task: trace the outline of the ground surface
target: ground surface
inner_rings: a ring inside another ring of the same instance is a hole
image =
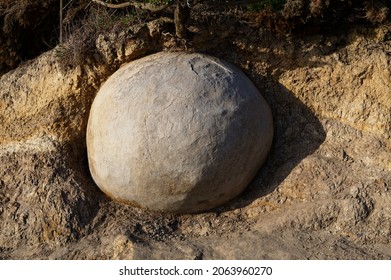
[[[391,28],[385,24],[378,27],[346,26],[337,31],[296,36],[276,34],[243,22],[225,25],[206,22],[190,27],[195,37],[189,42],[175,39],[165,28],[168,21],[161,19],[130,28],[127,32],[98,37],[96,44],[102,58],[99,63],[64,69],[57,48],[1,76],[0,85],[0,246],[0,259],[262,259],[391,259],[391,254],[391,52]],[[269,158],[246,191],[230,203],[207,213],[192,215],[176,215],[153,213],[114,202],[101,193],[92,180],[88,170],[85,143],[85,128],[91,103],[102,82],[123,63],[159,51],[175,51],[184,49],[207,53],[229,61],[242,69],[257,86],[272,107],[275,127],[275,138]]]

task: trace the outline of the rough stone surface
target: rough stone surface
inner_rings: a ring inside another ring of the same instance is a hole
[[[273,136],[273,128],[271,111],[267,103],[253,84],[240,70],[218,59],[200,54],[168,53],[163,52],[134,61],[122,67],[110,77],[99,91],[92,105],[87,130],[87,147],[90,170],[97,185],[107,194],[115,199],[145,208],[160,211],[190,213],[203,211],[219,206],[235,197],[247,187],[264,161],[269,151]]]

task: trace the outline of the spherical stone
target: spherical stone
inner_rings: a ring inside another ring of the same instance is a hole
[[[253,84],[241,71],[222,60],[201,54],[171,53],[159,53],[126,64],[111,76],[100,89],[92,105],[87,128],[87,146],[89,166],[93,179],[102,191],[114,199],[150,210],[183,213],[191,213],[203,211],[222,205],[242,192],[251,181],[265,160],[271,145],[273,134],[273,128],[271,111],[267,103]]]

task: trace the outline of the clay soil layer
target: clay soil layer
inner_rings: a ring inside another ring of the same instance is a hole
[[[100,35],[94,42],[99,58],[75,67],[63,67],[60,46],[0,76],[0,259],[338,259],[391,259],[391,27],[385,23],[377,26],[352,25],[324,32],[311,32],[303,35],[281,34],[259,27],[256,22],[240,21],[227,17],[216,20],[208,15],[209,22],[200,18],[189,27],[192,37],[186,41],[175,38],[170,19],[162,18],[129,27],[126,31]],[[155,52],[178,50],[197,51],[221,58],[239,67],[254,83],[271,106],[274,120],[275,136],[271,151],[263,167],[243,194],[221,207],[205,213],[186,215],[159,214],[115,202],[104,195],[93,182],[88,170],[85,137],[89,111],[93,98],[104,81],[122,64]]]

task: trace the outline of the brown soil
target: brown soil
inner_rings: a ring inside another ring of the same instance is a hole
[[[355,24],[326,32],[314,32],[301,35],[281,34],[259,27],[256,22],[237,20],[232,17],[214,17],[208,14],[189,27],[193,38],[181,41],[173,35],[172,20],[164,18],[129,27],[126,31],[101,35],[94,44],[101,58],[81,66],[64,68],[58,47],[0,77],[0,225],[0,258],[5,259],[284,259],[389,259],[391,255],[391,191],[391,84],[390,25],[384,24],[375,27]],[[269,158],[247,190],[235,200],[211,212],[192,215],[176,215],[155,213],[114,202],[102,194],[91,179],[86,159],[85,130],[90,105],[101,84],[122,64],[150,53],[177,50],[204,52],[224,59],[238,66],[251,78],[272,107],[275,127],[275,138]]]

